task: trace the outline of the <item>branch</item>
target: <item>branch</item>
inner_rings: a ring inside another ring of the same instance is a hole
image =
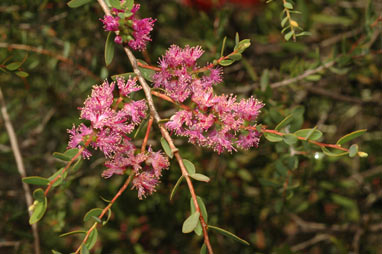
[[[20,150],[18,144],[17,138],[12,124],[9,116],[7,112],[5,101],[3,95],[1,88],[0,91],[0,95],[1,113],[3,117],[6,129],[9,136],[10,141],[13,153],[15,158],[18,171],[22,178],[27,176]],[[34,239],[34,246],[35,254],[39,254],[41,253],[39,241],[39,237],[37,224],[31,225]],[[28,184],[22,182],[22,184],[26,201],[27,207],[29,207],[33,204],[33,200],[30,189]],[[28,209],[28,210],[30,218],[33,212]]]
[[[197,200],[193,184],[186,169],[181,156],[170,135],[161,122],[161,119],[157,111],[151,95],[151,89],[143,77],[138,67],[137,60],[133,54],[125,45],[124,50],[129,59],[134,71],[144,91],[150,111],[151,116],[153,117],[157,124],[163,137],[168,143],[181,169],[182,173],[186,180],[188,185],[189,190],[191,194],[193,202],[197,212],[199,212],[200,216],[199,218],[203,231],[204,238],[204,242],[210,254],[214,254],[210,243],[207,231],[208,227],[203,217],[199,206]],[[110,15],[110,9],[103,0],[97,0],[101,6],[106,15]]]
[[[335,64],[337,60],[332,60],[314,69],[310,69],[306,71],[300,75],[296,77],[281,81],[270,84],[271,89],[272,88],[276,88],[289,85],[289,84],[294,83],[298,81],[302,80],[309,76],[317,73],[320,72],[325,69],[329,68]]]
[[[81,71],[88,76],[89,76],[96,80],[99,80],[100,78],[84,66],[77,64],[75,64],[73,60],[70,59],[58,54],[48,50],[22,44],[10,44],[2,42],[0,42],[0,48],[15,49],[28,51],[35,52],[39,54],[47,55],[52,57],[58,60],[63,62],[72,67],[76,67],[77,68]]]
[[[134,173],[132,173],[126,180],[122,187],[119,190],[110,202],[102,211],[98,218],[99,219],[101,220],[106,213],[111,207],[122,193],[126,190],[127,186],[129,185],[131,181],[134,177]],[[75,252],[75,254],[78,254],[81,250],[83,246],[86,242],[89,237],[91,232],[97,227],[98,223],[99,222],[95,222],[92,226],[87,232],[81,244]]]

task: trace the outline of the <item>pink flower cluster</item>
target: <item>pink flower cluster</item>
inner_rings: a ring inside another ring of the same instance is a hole
[[[107,31],[113,31],[118,33],[114,40],[116,43],[121,44],[126,41],[132,49],[140,51],[146,49],[146,43],[151,40],[149,35],[153,28],[154,24],[156,20],[151,18],[138,19],[136,13],[140,8],[140,4],[135,4],[131,10],[125,9],[119,9],[113,8],[112,15],[105,15],[104,19],[100,19],[104,25],[104,29]],[[123,6],[123,1],[121,1],[121,6]]]
[[[116,82],[108,83],[106,80],[101,86],[94,86],[90,97],[87,98],[81,110],[81,118],[90,121],[90,128],[82,123],[76,129],[75,125],[71,130],[68,130],[70,137],[68,148],[80,148],[84,146],[84,142],[91,138],[89,146],[102,151],[107,159],[104,165],[108,168],[102,173],[103,177],[108,178],[115,174],[123,174],[129,167],[133,170],[136,176],[133,182],[134,186],[138,191],[138,197],[141,198],[152,193],[159,181],[162,170],[168,168],[169,164],[168,159],[160,152],[153,152],[151,148],[145,153],[138,151],[127,135],[131,133],[137,125],[139,125],[146,116],[147,106],[145,100],[134,101],[129,97],[130,93],[141,90],[141,87],[136,84],[136,79],[131,78],[126,81],[122,78],[118,78]],[[114,94],[114,86],[118,86],[120,99],[115,101]],[[82,154],[84,158],[88,158],[92,155],[89,150],[85,149]],[[126,101],[123,106],[117,105],[117,101],[122,99]],[[145,166],[141,165],[145,162]]]
[[[260,109],[265,105],[253,97],[238,101],[236,97],[232,95],[216,95],[213,90],[213,86],[222,81],[222,70],[209,65],[203,68],[199,68],[196,63],[197,59],[203,54],[203,50],[199,47],[191,47],[187,46],[183,49],[177,46],[173,45],[159,61],[161,71],[156,73],[153,77],[155,86],[163,88],[170,97],[178,102],[183,102],[190,97],[193,107],[188,110],[181,110],[175,113],[166,124],[167,129],[174,132],[176,135],[188,137],[191,143],[211,148],[220,154],[225,151],[236,151],[236,148],[248,149],[259,144],[260,134],[258,131],[246,128],[246,126],[252,126],[256,125],[256,119],[260,112]]]

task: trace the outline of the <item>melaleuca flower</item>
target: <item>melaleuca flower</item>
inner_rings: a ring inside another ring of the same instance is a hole
[[[108,83],[106,80],[101,86],[93,86],[91,95],[85,100],[84,105],[81,109],[81,118],[90,121],[90,128],[82,123],[76,129],[75,125],[71,130],[68,130],[70,137],[68,148],[82,148],[85,142],[89,140],[89,147],[102,151],[106,158],[105,166],[108,168],[101,173],[104,178],[108,178],[115,174],[120,175],[124,174],[127,169],[131,169],[135,177],[133,184],[138,191],[138,196],[140,199],[153,193],[161,175],[163,170],[169,168],[169,160],[160,151],[154,152],[150,146],[147,152],[142,152],[138,150],[127,135],[131,133],[137,125],[141,124],[142,120],[146,118],[147,106],[145,100],[134,101],[129,97],[131,93],[141,90],[141,87],[136,84],[136,79],[130,78],[126,81],[122,78],[118,78],[116,82]],[[121,102],[122,98],[126,98],[129,102],[125,103],[123,107],[118,107],[113,101]],[[114,88],[118,86],[120,98],[117,101],[114,97]],[[91,154],[85,147],[81,155],[85,158],[89,158]]]
[[[187,46],[183,49],[173,44],[159,61],[160,71],[153,75],[154,86],[163,88],[168,95],[176,102],[183,102],[189,99],[192,103],[192,109],[188,110],[181,110],[175,113],[166,124],[167,129],[180,136],[184,136],[189,138],[189,142],[211,148],[220,154],[225,151],[233,152],[238,148],[245,149],[258,145],[260,133],[256,131],[250,131],[246,130],[245,126],[252,126],[256,125],[256,120],[264,104],[252,97],[238,101],[236,97],[232,95],[216,95],[213,90],[214,86],[222,81],[222,69],[210,64],[204,67],[198,67],[197,62],[204,52],[199,46],[195,47],[191,47]]]
[[[177,102],[182,102],[200,90],[204,90],[208,89],[222,81],[221,76],[221,69],[212,67],[205,71],[210,73],[199,73],[203,76],[198,78],[198,67],[196,61],[201,57],[204,52],[199,46],[195,47],[191,47],[187,46],[183,49],[173,44],[159,61],[160,71],[153,75],[153,78],[155,87],[159,87],[164,88],[170,97]]]
[[[138,193],[138,198],[141,199],[146,196],[151,194],[156,191],[155,189],[159,181],[155,176],[153,172],[142,172],[133,179],[133,189],[137,189]]]
[[[154,24],[156,20],[151,18],[147,18],[139,19],[136,14],[140,8],[140,4],[135,4],[131,10],[130,10],[125,6],[126,2],[122,0],[120,4],[121,9],[113,8],[111,14],[113,15],[105,15],[104,19],[100,19],[104,26],[105,31],[112,31],[117,32],[117,36],[114,38],[115,43],[121,44],[125,42],[129,45],[132,49],[141,51],[145,49],[148,41],[151,41],[150,33],[153,29]]]

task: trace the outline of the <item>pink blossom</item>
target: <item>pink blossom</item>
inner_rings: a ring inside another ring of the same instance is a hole
[[[133,189],[137,189],[138,191],[138,198],[141,199],[146,196],[151,194],[156,191],[155,189],[159,182],[159,181],[155,176],[153,172],[149,172],[145,171],[137,175],[133,180]]]
[[[138,91],[142,89],[142,88],[139,84],[138,86],[135,78],[133,78],[129,77],[129,78],[126,82],[124,78],[120,77],[117,78],[117,83],[119,90],[120,95],[125,97],[129,95],[130,93]]]
[[[119,29],[119,22],[118,22],[120,18],[118,16],[114,16],[106,15],[105,14],[104,19],[100,19],[100,20],[104,25],[104,29],[107,31],[118,31]]]

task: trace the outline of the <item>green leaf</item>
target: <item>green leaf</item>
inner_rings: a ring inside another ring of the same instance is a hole
[[[88,249],[89,250],[93,248],[97,240],[98,236],[98,232],[96,228],[94,228],[90,233],[88,238],[85,244],[85,245]]]
[[[108,214],[106,220],[102,222],[102,225],[106,225],[110,219],[112,214],[111,211],[110,207],[108,210]]]
[[[223,235],[228,237],[245,245],[251,245],[248,242],[232,233],[228,231],[218,227],[214,226],[208,225],[208,229],[211,229]]]
[[[208,214],[206,208],[206,207],[202,198],[198,196],[196,196],[197,202],[200,209],[202,215],[206,223],[208,222]],[[197,210],[196,209],[194,205],[192,197],[191,196],[190,201],[191,213],[193,213]]]
[[[210,180],[210,178],[202,174],[196,173],[194,174],[190,174],[190,177],[198,181],[209,182]]]
[[[333,201],[337,204],[347,208],[352,208],[357,207],[356,203],[355,201],[351,199],[340,195],[334,194],[332,194],[331,197]]]
[[[293,36],[294,32],[292,29],[291,32],[290,30],[287,34],[286,33],[284,37],[286,41],[290,41],[288,40]]]
[[[200,254],[209,254],[207,252],[207,248],[205,244],[203,242],[202,248],[201,246]]]
[[[337,152],[333,152],[329,150],[325,147],[321,147],[322,150],[325,155],[332,157],[339,157],[345,155],[349,154],[347,153],[349,152],[343,151],[338,151],[337,149]]]
[[[44,215],[46,211],[47,207],[47,199],[44,194],[44,191],[40,188],[38,189],[37,189],[33,192],[33,196],[35,200],[34,204],[32,205],[33,209],[32,215],[31,216],[29,220],[29,224],[33,224],[39,221]]]
[[[90,220],[91,219],[95,219],[92,217],[97,217],[101,214],[103,209],[99,208],[96,208],[89,210],[85,215],[83,219],[84,221],[85,222]]]
[[[296,33],[296,37],[306,36],[310,36],[312,34],[310,32],[304,31],[305,32],[301,32],[297,34]]]
[[[153,70],[137,66],[140,71],[143,77],[148,81],[153,82],[153,78],[152,78],[155,73],[155,71]],[[144,61],[139,59],[137,59],[137,61],[144,65],[148,65],[149,64]]]
[[[170,196],[170,201],[172,200],[175,193],[178,188],[184,177],[183,175],[181,176],[180,176],[172,190]]]
[[[161,138],[161,143],[162,147],[164,150],[166,154],[169,158],[173,158],[173,154],[169,145],[166,140],[162,137]]]
[[[78,154],[79,150],[80,149],[74,148],[73,149],[69,149],[64,152],[65,153],[54,152],[53,155],[55,157],[62,160],[67,161],[71,161],[74,156]]]
[[[115,8],[117,9],[121,9],[121,4],[120,0],[109,0],[110,5]]]
[[[285,27],[284,26],[288,20],[288,17],[287,17],[283,18],[283,20],[281,22],[281,27]]]
[[[71,8],[76,8],[88,3],[93,0],[72,0],[68,2],[67,5]]]
[[[52,254],[62,254],[62,253],[55,250],[51,250],[52,252]]]
[[[196,212],[192,214],[184,221],[182,229],[183,234],[184,233],[189,233],[193,231],[197,225],[198,224],[200,215],[199,212]]]
[[[298,138],[293,134],[287,133],[289,134],[287,134],[283,136],[283,140],[286,144],[291,145],[295,144],[296,142],[297,144]]]
[[[229,55],[229,59],[236,61],[243,59],[242,58],[242,54],[241,53],[237,53],[235,54]]]
[[[279,131],[281,129],[289,124],[293,119],[293,114],[290,114],[287,116],[280,122],[279,123],[275,128],[275,130]]]
[[[358,151],[358,145],[356,144],[352,144],[354,145],[350,146],[349,151],[349,157],[353,158],[354,157],[357,155]]]
[[[360,129],[362,130],[358,130],[350,133],[342,137],[338,140],[336,144],[338,145],[342,145],[362,135],[368,130],[366,129]]]
[[[239,34],[240,33],[236,32],[235,37],[235,46],[237,47],[240,41]]]
[[[245,50],[246,49],[249,47],[250,47],[251,44],[250,39],[245,39],[241,41],[240,41],[236,49],[239,53],[243,53]]]
[[[118,77],[122,77],[126,80],[127,80],[131,77],[135,77],[137,75],[133,72],[126,72],[128,73],[124,73],[111,76],[111,79],[115,81],[117,78]]]
[[[61,234],[61,235],[58,236],[60,237],[64,237],[75,234],[86,234],[86,231],[82,230],[75,230],[77,231],[73,231]]]
[[[82,161],[80,157],[76,162],[71,168],[72,171],[76,171],[81,167],[82,163]]]
[[[59,179],[54,183],[53,184],[52,186],[55,187],[59,186],[63,181],[66,178],[67,174],[67,170],[63,175],[62,173],[64,169],[65,168],[62,168],[60,169],[47,179],[50,181],[51,181],[57,177],[59,175],[61,175]]]
[[[285,8],[289,9],[293,9],[293,5],[289,2],[285,2],[284,5]]]
[[[90,254],[89,250],[86,245],[82,245],[81,252],[81,254]]]
[[[134,0],[126,0],[126,8],[130,10],[132,9],[134,4]]]
[[[15,62],[11,63],[5,66],[7,70],[8,69],[9,71],[13,71],[19,68],[22,64],[21,62]]]
[[[225,36],[223,40],[222,45],[220,56],[221,57],[225,56],[224,55],[224,49],[225,51],[227,37]]]
[[[314,75],[310,75],[305,78],[306,80],[311,81],[319,81],[321,79],[321,75],[317,74],[312,74]]]
[[[111,30],[108,34],[105,44],[105,50],[104,54],[106,66],[107,66],[112,62],[114,55],[114,42],[112,38],[113,31],[112,33]]]
[[[227,60],[223,60],[218,63],[222,66],[227,66],[231,65],[234,61],[230,59],[225,59]]]
[[[187,170],[190,175],[195,174],[196,171],[195,168],[194,164],[190,161],[186,159],[183,159],[184,166],[185,166]]]
[[[22,71],[18,71],[14,73],[16,74],[16,75],[22,78],[25,78],[29,76],[30,75],[26,72]]]
[[[261,185],[267,187],[280,187],[280,184],[279,184],[275,182],[273,182],[263,178],[259,178],[258,180]]]
[[[280,136],[272,133],[266,133],[265,131],[264,136],[268,141],[273,142],[279,142],[283,140],[284,139]]]
[[[322,132],[313,128],[314,129],[311,128],[307,129],[302,129],[295,132],[294,134],[300,137],[307,138],[305,139],[312,140],[317,140],[322,136]]]
[[[22,178],[22,181],[25,183],[29,184],[38,185],[47,186],[49,184],[49,180],[45,178],[37,176],[29,176],[31,177],[26,177]]]

